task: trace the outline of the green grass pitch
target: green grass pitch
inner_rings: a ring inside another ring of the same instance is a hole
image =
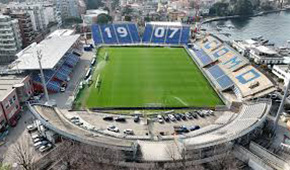
[[[183,48],[141,47],[104,47],[98,50],[97,59],[97,64],[93,76],[93,82],[87,90],[87,97],[83,98],[85,107],[89,108],[108,107],[144,107],[148,106],[163,107],[213,107],[217,105],[222,105],[223,103],[209,83],[187,53]],[[104,58],[106,52],[109,56],[107,62]],[[100,85],[98,89],[96,80],[100,80]]]

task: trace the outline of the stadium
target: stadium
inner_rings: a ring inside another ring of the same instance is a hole
[[[37,104],[29,105],[32,112],[42,123],[47,128],[67,138],[92,145],[125,151],[130,161],[143,163],[149,168],[153,166],[152,162],[162,162],[169,166],[175,160],[186,160],[188,166],[200,164],[218,159],[226,154],[235,145],[243,146],[248,144],[251,139],[261,132],[262,128],[265,124],[266,117],[271,107],[271,101],[262,97],[276,90],[272,81],[256,68],[245,58],[224,42],[217,37],[208,33],[191,36],[190,26],[179,23],[165,22],[148,22],[145,26],[145,30],[141,40],[136,23],[118,23],[103,25],[92,25],[92,32],[96,56],[92,61],[91,66],[84,76],[85,86],[76,91],[74,105],[69,109],[63,109],[55,107]],[[117,124],[122,128],[136,129],[130,126],[134,116],[139,115],[144,121],[141,128],[148,127],[145,133],[137,131],[135,135],[130,135],[112,132],[105,128],[103,117],[110,115],[117,116],[121,115],[128,120],[128,124]],[[196,119],[194,123],[190,120],[159,124],[155,115],[165,115],[175,113],[183,113],[193,111],[203,112],[211,109],[215,116]],[[184,125],[197,124],[202,128],[186,133],[172,133],[173,125]],[[76,116],[82,124],[77,124],[72,121]],[[238,153],[243,154],[244,149],[240,149]],[[156,130],[159,126],[162,131]]]

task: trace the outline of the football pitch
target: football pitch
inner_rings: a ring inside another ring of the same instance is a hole
[[[82,98],[84,107],[89,108],[124,107],[211,107],[224,104],[206,79],[187,53],[183,48],[142,47],[103,47],[98,50],[97,57],[97,61],[92,78],[93,81],[89,88],[87,88],[85,94]]]

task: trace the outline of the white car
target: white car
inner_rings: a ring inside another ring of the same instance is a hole
[[[176,119],[172,114],[168,114],[169,119],[172,121],[176,121]]]
[[[159,123],[164,123],[164,120],[162,116],[160,114],[159,116],[158,114],[157,119]]]
[[[119,130],[116,126],[112,125],[111,125],[107,127],[107,130],[110,131],[118,133],[119,131]]]
[[[43,145],[39,147],[39,151],[42,153],[47,151],[51,149],[52,148],[52,144],[48,143],[47,145]]]
[[[43,141],[40,141],[36,143],[34,143],[34,147],[37,149],[41,147],[42,146],[47,145],[50,143],[46,140],[41,140]]]
[[[28,125],[27,128],[28,132],[31,132],[37,130],[37,127],[35,125],[31,124],[32,125]]]
[[[36,138],[40,138],[41,136],[37,133],[35,133],[31,135],[32,139],[35,140]]]
[[[134,135],[134,131],[131,129],[126,129],[122,132],[124,132],[124,134],[129,135]]]

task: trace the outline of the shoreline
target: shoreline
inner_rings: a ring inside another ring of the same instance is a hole
[[[275,13],[279,12],[286,11],[290,10],[290,7],[286,7],[288,8],[279,9],[268,11],[259,12],[259,13],[251,15],[246,16],[236,15],[230,16],[216,17],[208,19],[206,19],[200,23],[200,25],[208,23],[215,21],[227,20],[231,19],[242,18],[248,18],[260,16],[266,15],[271,13]]]

